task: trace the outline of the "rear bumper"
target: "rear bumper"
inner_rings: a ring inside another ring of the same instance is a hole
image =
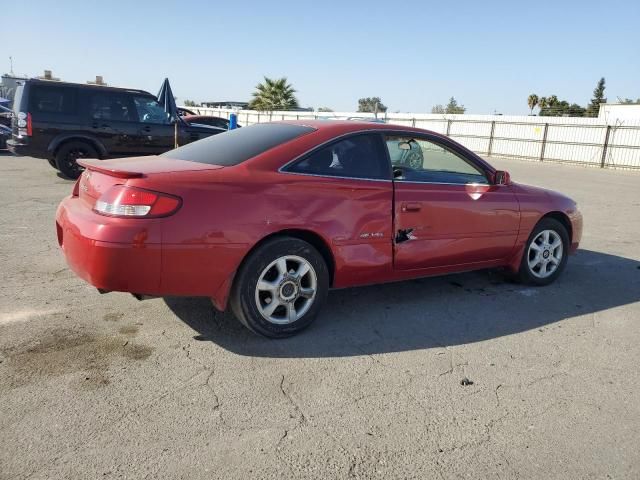
[[[212,299],[217,308],[224,311],[235,272],[249,249],[249,244],[220,244],[200,243],[162,244],[162,228],[166,219],[127,219],[108,217],[96,214],[78,197],[67,197],[59,205],[56,216],[56,226],[58,241],[69,266],[79,277],[101,290],[160,296],[178,295],[187,296],[206,296]]]
[[[58,241],[70,268],[80,277],[98,289],[109,291],[117,291],[156,295],[161,294],[160,284],[161,272],[161,248],[159,227],[147,221],[138,221],[137,225],[128,219],[116,220],[95,214],[76,197],[68,197],[59,205],[56,216],[56,226]]]
[[[22,143],[18,141],[14,138],[7,140],[6,143],[7,149],[12,153],[16,155],[25,156],[29,156],[39,158],[47,158],[47,154],[41,150],[33,146],[28,143]]]

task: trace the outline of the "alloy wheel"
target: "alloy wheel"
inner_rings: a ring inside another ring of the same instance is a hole
[[[559,234],[553,230],[543,230],[532,240],[528,248],[527,257],[528,264],[531,274],[538,278],[544,279],[552,275],[560,265],[563,257],[563,243]]]
[[[266,267],[259,276],[255,291],[255,300],[259,311],[263,318],[272,323],[280,325],[292,323],[304,316],[312,306],[317,292],[317,275],[312,265],[304,258],[292,255],[286,255],[275,260]]]

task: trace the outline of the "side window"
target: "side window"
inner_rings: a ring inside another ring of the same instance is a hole
[[[145,123],[158,124],[170,124],[170,119],[168,114],[155,98],[144,96],[136,96],[134,99],[135,106],[137,111],[138,121]]]
[[[394,178],[398,180],[403,180],[430,183],[452,183],[456,184],[479,183],[488,183],[485,174],[470,162],[457,153],[440,144],[422,139],[405,136],[386,136],[386,143],[392,165]]]
[[[48,113],[70,115],[77,113],[77,91],[71,88],[39,85],[33,85],[29,91],[29,111],[33,113]]]
[[[313,153],[289,167],[287,171],[299,173],[369,179],[389,179],[390,175],[388,163],[382,147],[379,135],[362,134],[340,140]]]
[[[129,100],[126,96],[107,92],[98,92],[90,94],[89,107],[89,115],[91,119],[98,120],[125,121],[133,121],[133,117]]]

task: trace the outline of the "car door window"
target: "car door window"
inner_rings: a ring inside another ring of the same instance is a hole
[[[90,117],[95,120],[123,121],[128,122],[133,121],[134,118],[131,111],[131,105],[126,96],[122,95],[105,92],[91,94],[89,104],[89,111]]]
[[[333,143],[316,151],[291,166],[285,171],[316,175],[368,179],[390,179],[390,174],[388,162],[384,153],[380,135],[363,134],[349,137]]]
[[[488,183],[485,174],[468,159],[441,144],[420,138],[405,136],[386,136],[386,143],[393,170],[394,179],[399,180],[432,183],[448,183],[457,184],[480,183]]]
[[[133,98],[137,112],[138,120],[143,123],[160,124],[166,125],[170,123],[170,116],[158,102],[155,98],[144,96],[137,96]]]

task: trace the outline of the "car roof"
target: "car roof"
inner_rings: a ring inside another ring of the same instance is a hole
[[[284,123],[311,127],[318,131],[322,131],[328,134],[340,135],[350,133],[362,131],[383,131],[396,132],[398,131],[420,133],[425,134],[425,133],[442,138],[448,137],[433,131],[402,125],[364,121],[342,120],[327,121],[323,120],[286,120],[281,123]]]
[[[18,82],[24,84],[32,84],[75,88],[89,89],[120,92],[124,92],[140,94],[147,96],[153,96],[155,99],[155,95],[143,90],[136,89],[93,84],[84,84],[51,80],[35,79],[29,79]]]

